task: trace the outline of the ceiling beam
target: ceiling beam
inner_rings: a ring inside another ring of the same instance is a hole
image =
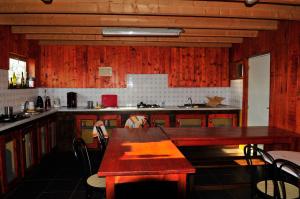
[[[93,41],[129,41],[136,42],[134,41],[143,42],[193,42],[197,43],[201,42],[210,43],[242,43],[243,39],[242,38],[228,37],[126,37],[128,36],[122,37],[116,37],[97,35],[76,35],[56,34],[26,34],[25,37],[26,39],[33,40],[74,40],[78,41],[82,40]]]
[[[234,18],[220,18],[198,17],[191,17],[149,16],[115,15],[91,15],[69,14],[0,14],[0,25],[24,25],[67,26],[100,26],[123,27],[170,27],[193,28],[203,28],[226,29],[237,29],[260,30],[272,30],[277,29],[277,21],[271,20],[238,19]]]
[[[156,46],[165,47],[205,47],[214,48],[212,47],[221,48],[219,47],[229,48],[233,45],[229,43],[191,43],[171,42],[140,42],[120,41],[56,41],[43,40],[38,42],[41,45],[93,45],[114,46],[151,46],[158,47]]]
[[[34,2],[26,0],[18,3],[11,1],[2,0],[0,3],[0,13],[27,13],[68,14],[112,14],[145,15],[158,15],[181,16],[193,16],[216,17],[252,18],[273,19],[300,20],[300,7],[296,6],[281,5],[259,4],[254,6],[248,7],[242,2],[227,2],[205,1],[159,0],[116,0],[82,1],[53,1],[51,5],[44,4],[40,1],[36,0]]]
[[[44,26],[14,26],[12,28],[11,27],[12,33],[19,34],[75,34],[79,35],[80,34],[87,35],[92,34],[90,35],[102,34],[102,27],[74,27]],[[230,30],[210,29],[184,29],[184,32],[180,35],[184,37],[187,36],[206,36],[227,37],[257,37],[258,33],[258,31],[245,30]]]

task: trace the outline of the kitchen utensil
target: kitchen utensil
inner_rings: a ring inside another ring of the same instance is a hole
[[[50,97],[48,96],[46,96],[45,103],[45,110],[49,110],[51,108],[51,104]]]
[[[28,101],[28,110],[34,110],[35,109],[34,102],[30,101],[29,103]]]
[[[92,109],[93,107],[93,101],[87,101],[87,107],[88,109]]]
[[[43,100],[41,96],[39,96],[37,97],[36,106],[38,108],[44,108],[44,104]]]
[[[101,99],[102,103],[102,106],[105,107],[117,107],[118,105],[118,100],[117,95],[102,95]]]
[[[68,92],[67,95],[67,107],[69,108],[73,108],[77,107],[77,93],[73,92]]]
[[[13,114],[13,107],[11,106],[5,106],[4,108],[5,116],[7,117],[11,117]]]

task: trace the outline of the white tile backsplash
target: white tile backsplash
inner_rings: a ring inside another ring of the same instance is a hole
[[[231,87],[199,88],[168,88],[168,74],[129,74],[127,77],[127,88],[110,88],[106,89],[94,88],[86,88],[82,89],[74,88],[46,88],[47,92],[51,99],[59,98],[62,106],[67,106],[67,101],[66,92],[76,92],[78,96],[77,103],[78,106],[86,106],[88,100],[101,103],[101,94],[114,94],[118,95],[118,102],[119,106],[136,106],[136,104],[142,101],[145,103],[158,104],[160,105],[164,101],[167,106],[179,105],[187,103],[187,97],[192,97],[194,103],[203,103],[207,101],[206,96],[221,96],[226,99],[222,102],[225,104],[230,104],[231,100]],[[44,96],[44,88],[39,88],[39,95]]]
[[[8,74],[7,70],[0,70],[0,114],[3,113],[4,106],[13,106],[15,111],[20,111],[20,107],[26,100],[35,102],[38,95],[45,96],[45,89],[47,96],[48,94],[53,101],[55,98],[59,98],[62,106],[67,106],[67,92],[76,92],[78,96],[78,106],[86,106],[88,100],[101,103],[101,94],[114,94],[118,95],[118,102],[119,106],[136,106],[136,104],[142,101],[145,103],[157,104],[162,105],[160,104],[165,101],[165,105],[170,106],[180,105],[186,103],[188,97],[192,97],[194,103],[202,103],[207,102],[206,96],[221,96],[226,99],[222,103],[240,107],[241,107],[242,97],[242,80],[237,80],[231,81],[231,87],[199,88],[168,88],[168,74],[131,74],[127,75],[127,88],[49,88],[27,89],[7,89],[8,82],[7,80]]]
[[[243,80],[241,79],[237,79],[239,80],[231,80],[230,84],[231,88],[231,93],[230,104],[234,106],[242,108],[243,89]]]

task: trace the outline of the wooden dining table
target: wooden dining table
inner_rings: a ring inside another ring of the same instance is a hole
[[[109,141],[98,172],[98,176],[106,177],[106,198],[111,199],[115,198],[115,185],[119,183],[134,182],[153,180],[162,180],[177,181],[178,193],[177,192],[178,198],[186,198],[186,188],[187,184],[186,181],[188,173],[195,173],[195,169],[187,159],[182,154],[167,136],[162,132],[160,128],[140,128],[138,129],[118,128],[113,130],[109,138]]]
[[[258,126],[251,127],[237,127],[205,128],[162,128],[163,132],[171,139],[176,146],[197,146],[220,145],[227,145],[250,144],[286,144],[289,150],[294,150],[296,147],[296,138],[300,136],[300,135],[290,131],[284,130],[279,128]]]
[[[182,154],[177,147],[184,146],[228,145],[235,144],[286,144],[292,151],[295,147],[295,139],[298,135],[292,132],[276,128],[268,127],[236,127],[234,128],[141,128],[137,129],[119,128],[113,129],[110,135],[108,145],[98,171],[98,176],[106,177],[106,197],[109,199],[115,198],[115,185],[119,183],[136,182],[152,179],[177,181],[178,189],[178,198],[186,198],[187,174],[195,173],[195,169],[187,159]]]

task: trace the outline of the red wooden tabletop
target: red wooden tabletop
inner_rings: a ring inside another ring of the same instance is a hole
[[[297,136],[295,133],[281,129],[277,128],[267,127],[245,127],[227,128],[223,127],[221,128],[164,128],[163,130],[166,135],[178,146],[208,145],[238,144],[261,144],[284,143],[293,143],[293,137]]]
[[[109,143],[107,147],[101,164],[98,173],[99,176],[103,176],[146,175],[159,175],[181,173],[194,173],[195,169],[191,165],[167,136],[158,128],[130,129],[126,128],[113,129],[109,139]]]

